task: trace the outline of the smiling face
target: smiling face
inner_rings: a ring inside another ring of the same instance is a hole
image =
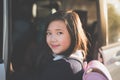
[[[58,54],[59,54],[67,50],[69,47],[71,43],[71,39],[69,33],[67,29],[67,27],[65,23],[66,22],[64,22],[61,20],[55,20],[57,21],[52,21],[48,26],[47,32],[46,39],[48,45],[51,49],[53,52],[53,53]]]

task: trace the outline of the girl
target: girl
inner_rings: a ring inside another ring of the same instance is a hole
[[[48,19],[47,24],[45,28],[45,42],[48,47],[47,49],[49,49],[49,53],[52,54],[53,58],[51,62],[47,65],[47,67],[43,73],[42,75],[42,79],[39,80],[82,80],[83,69],[82,66],[83,59],[85,58],[87,50],[87,39],[83,29],[82,26],[81,22],[77,13],[72,11],[59,11],[49,16]]]

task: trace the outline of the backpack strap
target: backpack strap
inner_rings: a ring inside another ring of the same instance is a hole
[[[83,76],[83,80],[112,80],[111,76],[108,70],[102,63],[97,60],[93,60],[89,62],[84,72]]]
[[[66,58],[62,58],[67,62],[69,62],[72,69],[74,73],[76,73],[80,71],[81,71],[82,75],[84,70],[83,69],[83,63],[79,60],[74,58],[68,57],[64,57]]]
[[[65,57],[65,59],[70,60],[74,60],[78,62],[82,65],[83,65],[83,62],[82,61],[72,57]]]

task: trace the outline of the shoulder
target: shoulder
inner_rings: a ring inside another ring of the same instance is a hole
[[[54,61],[48,65],[48,66],[45,70],[42,75],[42,79],[40,80],[73,80],[72,77],[73,79],[73,74],[72,70],[70,66],[70,63],[69,63],[62,59],[59,60],[55,61]],[[46,76],[47,76],[47,77],[46,78]]]
[[[70,65],[71,67],[71,64],[65,60],[63,59],[59,59],[61,60],[54,61],[49,64],[47,68],[49,70],[50,69],[51,70],[55,70],[56,68],[56,71],[61,70],[59,69],[64,70],[70,70],[71,69]]]
[[[68,58],[64,58],[56,61],[54,61],[49,65],[54,69],[58,68],[56,69],[60,68],[58,69],[63,69],[61,68],[68,70],[66,69],[72,70],[72,72],[75,73],[79,72],[78,71],[82,70],[83,66],[82,67],[82,62],[79,60],[75,58],[74,58],[66,57]],[[73,70],[77,71],[75,72]]]
[[[42,79],[40,80],[77,80],[81,79],[83,73],[82,70],[82,66],[80,62],[76,60],[72,59],[67,60],[69,59],[59,59],[61,60],[54,61],[49,64],[45,70],[42,75]]]

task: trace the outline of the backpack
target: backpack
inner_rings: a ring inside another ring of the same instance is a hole
[[[108,70],[104,65],[105,64],[103,64],[97,60],[93,60],[91,61],[86,65],[83,64],[84,70],[83,76],[83,80],[112,80],[111,76]]]

